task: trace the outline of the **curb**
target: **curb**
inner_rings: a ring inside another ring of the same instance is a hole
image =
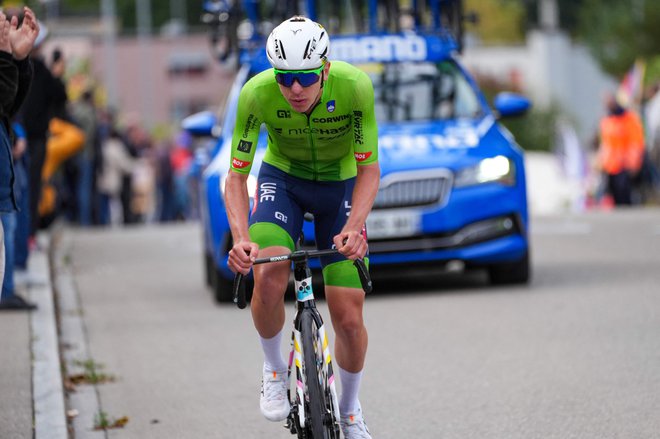
[[[51,253],[51,263],[54,271],[53,280],[55,287],[57,306],[59,313],[60,331],[62,350],[61,356],[62,368],[67,377],[74,375],[85,375],[84,363],[91,360],[86,328],[83,319],[84,311],[71,269],[69,259],[72,245],[70,237],[61,229],[56,232],[57,241]],[[94,384],[77,385],[74,391],[68,392],[68,402],[70,410],[76,414],[71,417],[71,425],[76,439],[84,439],[107,438],[107,433],[102,430],[94,430],[95,418],[102,411],[98,387]]]
[[[47,236],[39,242],[45,250],[32,252],[30,256],[30,270],[37,273],[43,273],[44,281],[41,285],[34,285],[29,288],[29,298],[38,305],[38,309],[31,312],[30,320],[32,364],[32,389],[34,416],[34,434],[36,439],[68,439],[68,433],[65,409],[64,391],[60,363],[59,347],[54,300],[52,289],[49,261],[49,254],[51,246],[51,240]]]

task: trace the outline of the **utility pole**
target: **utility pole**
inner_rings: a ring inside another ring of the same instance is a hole
[[[117,70],[116,66],[117,62],[116,39],[116,7],[115,0],[102,0],[101,5],[101,17],[103,28],[103,36],[104,58],[105,68],[103,69],[105,85],[107,89],[108,104],[110,108],[117,109],[119,103],[118,98]]]
[[[152,67],[151,34],[152,23],[151,16],[151,0],[136,0],[136,6],[137,28],[138,41],[140,54],[139,71],[139,78],[142,113],[144,120],[149,129],[153,127],[153,92]]]
[[[539,0],[538,7],[539,22],[541,29],[548,31],[553,31],[559,29],[559,10],[557,0]]]

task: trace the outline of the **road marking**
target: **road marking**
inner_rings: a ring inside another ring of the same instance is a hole
[[[532,221],[530,228],[532,234],[537,235],[586,235],[592,233],[592,226],[588,223],[572,221],[564,221],[556,223],[547,223],[549,222],[539,223]]]

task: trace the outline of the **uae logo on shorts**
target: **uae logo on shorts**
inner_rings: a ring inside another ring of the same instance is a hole
[[[331,113],[335,111],[335,100],[332,100],[328,102],[327,103],[326,105],[327,111]]]

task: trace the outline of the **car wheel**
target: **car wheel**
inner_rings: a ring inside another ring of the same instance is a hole
[[[510,284],[518,284],[527,283],[530,278],[530,268],[529,253],[525,252],[524,256],[518,261],[496,264],[490,265],[488,268],[490,282],[495,285]]]
[[[205,252],[204,258],[205,274],[205,283],[208,287],[212,287],[213,283],[213,270],[215,270],[213,259],[210,253]]]
[[[217,268],[213,264],[211,268],[212,281],[211,286],[216,302],[220,303],[227,302],[231,302],[233,299],[233,279],[229,280],[223,277]]]

